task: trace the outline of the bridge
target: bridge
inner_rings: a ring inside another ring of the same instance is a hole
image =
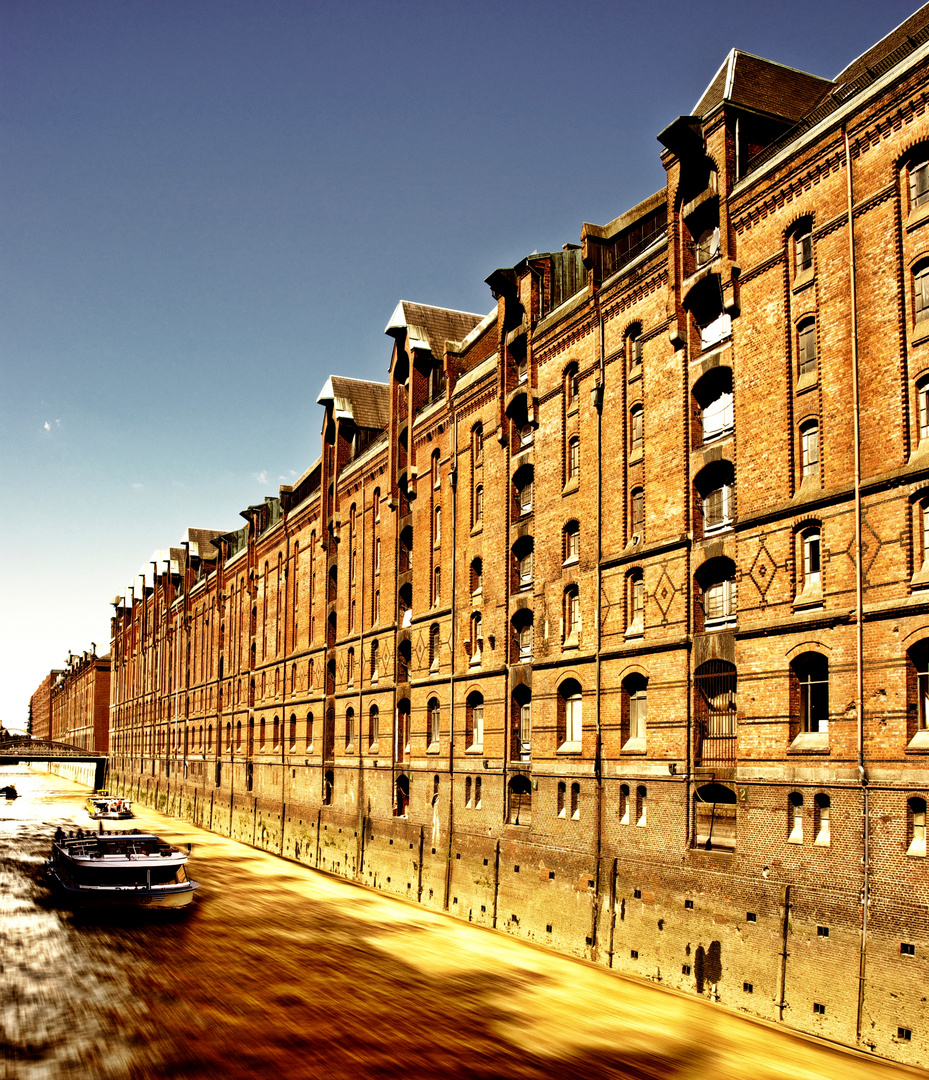
[[[96,790],[105,786],[108,763],[108,757],[71,744],[39,739],[33,739],[28,736],[5,736],[0,739],[0,765],[36,762],[65,761],[79,763],[90,763],[95,765],[94,786]]]

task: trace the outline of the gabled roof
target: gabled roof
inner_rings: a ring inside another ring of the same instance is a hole
[[[436,359],[443,356],[446,341],[461,342],[484,319],[483,315],[429,306],[400,300],[384,332],[392,336],[405,328],[408,332],[408,348],[429,351]]]
[[[359,427],[386,430],[389,423],[389,388],[388,384],[355,379],[339,376],[330,376],[317,398],[317,403],[325,405],[333,403],[336,417],[351,419]]]
[[[925,31],[929,25],[929,4],[926,4],[839,73],[834,80],[836,84],[849,83],[874,70],[882,61],[891,59],[891,54],[900,49],[904,56],[912,47],[911,38],[924,36],[919,31]]]
[[[694,115],[704,117],[724,100],[755,111],[796,121],[809,113],[823,98],[834,85],[831,81],[738,50],[732,49],[693,110]]]

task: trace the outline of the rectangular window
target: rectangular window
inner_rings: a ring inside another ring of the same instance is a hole
[[[796,269],[799,274],[808,270],[812,267],[813,258],[812,237],[812,232],[808,229],[797,234],[795,240],[796,264]]]
[[[643,533],[644,529],[645,508],[644,503],[644,491],[641,489],[636,489],[632,494],[631,505],[632,535],[641,537]]]
[[[914,273],[914,311],[915,321],[921,321],[929,318],[929,265],[924,265]]]
[[[929,162],[922,162],[915,166],[911,167],[909,174],[910,188],[910,203],[912,209],[929,202]]]
[[[630,445],[631,453],[634,454],[641,452],[644,444],[644,412],[641,406],[637,406],[632,409],[631,416],[631,441]]]
[[[817,423],[813,422],[804,426],[801,431],[801,453],[802,475],[804,479],[810,476],[819,476],[819,432]]]
[[[799,376],[816,373],[816,333],[815,322],[811,320],[801,325],[798,331],[798,348]]]

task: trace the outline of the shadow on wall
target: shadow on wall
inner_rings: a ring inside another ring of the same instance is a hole
[[[721,943],[714,940],[706,951],[701,945],[696,949],[694,961],[694,971],[697,993],[702,994],[706,982],[713,988],[719,983],[722,974],[721,955]]]

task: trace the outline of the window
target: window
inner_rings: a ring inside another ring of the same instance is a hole
[[[559,697],[558,736],[559,750],[572,749],[580,751],[583,737],[582,704],[582,688],[575,679],[568,679],[559,686]]]
[[[694,677],[694,711],[699,740],[697,755],[700,764],[704,766],[714,764],[727,765],[734,762],[735,745],[737,733],[737,672],[734,666],[726,661],[712,660],[702,664],[696,669]]]
[[[827,658],[821,654],[809,652],[801,655],[791,664],[797,692],[799,732],[827,734],[829,713],[829,675]]]
[[[380,537],[376,537],[374,543],[374,572],[379,574],[381,565],[381,542]]]
[[[579,388],[579,380],[578,367],[576,363],[571,363],[565,371],[564,380],[564,393],[566,408],[569,409],[576,408],[577,404]]]
[[[695,248],[696,264],[698,268],[708,263],[717,257],[720,252],[720,230],[718,224],[712,224],[702,229],[695,239]]]
[[[514,480],[517,502],[517,515],[525,515],[531,512],[533,508],[533,475],[531,467],[518,470]]]
[[[273,747],[276,748],[280,745],[281,739],[281,727],[279,718],[276,715],[273,719]]]
[[[440,476],[440,457],[439,450],[437,449],[432,452],[430,463],[430,470],[433,490],[439,489],[441,481]]]
[[[354,684],[355,670],[355,652],[354,648],[349,648],[347,655],[347,683],[350,687]]]
[[[788,843],[803,844],[803,797],[801,793],[793,792],[788,795]]]
[[[795,259],[796,272],[800,274],[812,268],[813,258],[812,230],[810,224],[806,223],[798,227],[794,237]]]
[[[644,533],[645,509],[645,496],[644,489],[640,487],[632,490],[630,504],[631,508],[631,534],[634,540],[640,540]]]
[[[566,817],[566,795],[567,789],[565,781],[559,781],[557,787],[557,816],[562,817]]]
[[[638,785],[636,792],[636,826],[641,827],[645,827],[647,823],[647,788],[643,785]]]
[[[533,580],[533,541],[531,537],[522,537],[514,546],[513,555],[516,574],[516,589],[521,590],[531,587]]]
[[[471,437],[471,445],[472,461],[474,466],[482,465],[483,455],[483,434],[482,425],[479,423],[472,428]]]
[[[306,748],[308,752],[312,750],[314,742],[313,737],[313,726],[314,718],[311,712],[307,714],[306,721]]]
[[[523,356],[516,359],[517,382],[520,384],[524,383],[528,381],[528,361],[526,356]]]
[[[708,850],[734,851],[736,846],[736,795],[734,791],[723,785],[712,783],[700,787],[694,794],[694,817],[695,833],[694,846]]]
[[[406,775],[402,775],[397,778],[395,785],[394,816],[405,818],[408,816],[408,812],[410,795],[410,784],[409,779]]]
[[[465,780],[465,806],[469,809],[472,805],[472,779],[469,775]]]
[[[929,377],[923,377],[916,385],[918,427],[919,441],[929,439]]]
[[[370,681],[375,684],[379,679],[379,643],[377,639],[371,641],[370,650]]]
[[[830,822],[831,810],[831,801],[830,796],[824,793],[818,793],[814,799],[814,844],[820,846],[829,846],[831,842]]]
[[[929,730],[929,642],[921,641],[907,651],[907,734],[909,738]]]
[[[801,577],[803,594],[816,593],[821,592],[821,566],[820,547],[821,535],[819,526],[804,529],[800,536],[801,554]]]
[[[349,707],[346,711],[345,722],[345,734],[346,748],[350,748],[354,745],[355,739],[355,715],[353,707]]]
[[[530,761],[532,732],[531,725],[531,692],[527,686],[521,684],[514,689],[512,703],[514,722],[513,726],[514,746],[514,759],[522,761]]]
[[[638,454],[642,453],[644,444],[644,413],[643,406],[640,404],[633,407],[630,412],[630,454],[634,456]]]
[[[478,692],[474,692],[467,698],[467,736],[469,749],[479,749],[483,748],[484,720],[484,703],[482,695]]]
[[[482,620],[480,612],[474,612],[471,616],[471,634],[470,645],[471,665],[474,666],[481,664],[481,658],[483,645],[482,628]]]
[[[524,617],[515,628],[517,649],[517,661],[520,663],[527,663],[531,661],[532,657],[533,627],[531,617],[528,618]]]
[[[625,825],[629,825],[631,812],[630,801],[630,790],[629,785],[624,783],[620,787],[619,812],[619,823]]]
[[[624,748],[645,750],[644,741],[646,737],[647,705],[647,678],[640,673],[633,673],[624,679],[622,685],[622,735]]]
[[[375,590],[374,593],[372,603],[372,625],[376,625],[379,621],[380,609],[380,590]]]
[[[379,488],[376,488],[373,493],[372,500],[375,522],[380,522],[380,511],[381,493]]]
[[[577,585],[571,585],[564,593],[564,645],[577,645],[580,631],[580,612],[579,591]]]
[[[700,421],[702,439],[705,443],[728,434],[734,429],[732,371],[727,367],[719,367],[710,371],[699,380],[694,388],[694,396]]]
[[[723,460],[709,464],[698,473],[694,482],[699,509],[702,519],[704,537],[731,528],[734,511],[734,469],[731,462]]]
[[[817,368],[816,341],[816,328],[815,319],[809,318],[804,320],[798,325],[797,335],[798,374],[801,378],[808,375],[815,375]]]
[[[921,797],[910,797],[907,802],[908,816],[908,840],[907,855],[914,857],[926,857],[926,800]]]
[[[429,633],[429,653],[430,671],[434,671],[438,670],[439,664],[440,630],[438,624],[433,624]]]
[[[570,563],[577,562],[579,558],[579,523],[572,521],[565,526],[564,535],[564,563]]]
[[[909,167],[909,175],[910,208],[914,209],[929,202],[929,161],[924,161]]]
[[[626,636],[642,635],[644,629],[644,605],[645,601],[644,584],[644,579],[641,571],[633,571],[627,579],[628,599],[628,618]]]
[[[482,560],[476,557],[471,564],[470,570],[471,590],[473,594],[482,592]]]
[[[533,441],[534,429],[530,423],[524,423],[518,427],[517,433],[518,445],[519,449],[525,448],[531,445]]]
[[[642,355],[641,326],[635,325],[628,330],[626,338],[626,349],[630,378],[641,373]]]
[[[571,786],[571,818],[577,821],[580,817],[580,784],[575,782]]]
[[[568,455],[567,468],[568,480],[576,480],[579,476],[579,439],[576,435],[570,438],[568,445]]]
[[[929,261],[923,261],[917,265],[913,272],[914,292],[914,320],[918,322],[929,318]]]
[[[439,605],[441,601],[441,567],[435,566],[433,573],[433,605]]]
[[[735,564],[729,559],[722,556],[707,561],[697,573],[697,580],[702,593],[702,606],[705,629],[712,629],[735,623],[737,614],[736,595]]]
[[[507,790],[508,798],[508,813],[507,820],[510,825],[531,825],[532,815],[532,790],[530,781],[524,776],[514,776],[509,782]]]
[[[475,778],[474,791],[474,809],[482,809],[482,778],[479,776]]]
[[[327,770],[324,775],[323,788],[323,805],[331,805],[333,801],[334,787],[334,772],[331,770]]]
[[[483,485],[478,484],[475,489],[474,500],[474,524],[476,525],[482,522],[483,516],[483,498],[484,494]]]
[[[438,546],[441,542],[441,524],[442,520],[441,515],[441,507],[436,507],[434,511],[434,544]]]
[[[440,732],[440,706],[437,698],[431,698],[428,704],[429,735],[428,739],[430,746],[438,747]]]
[[[373,704],[370,708],[368,722],[368,742],[369,750],[373,751],[377,749],[379,738],[379,710],[377,705]]]

